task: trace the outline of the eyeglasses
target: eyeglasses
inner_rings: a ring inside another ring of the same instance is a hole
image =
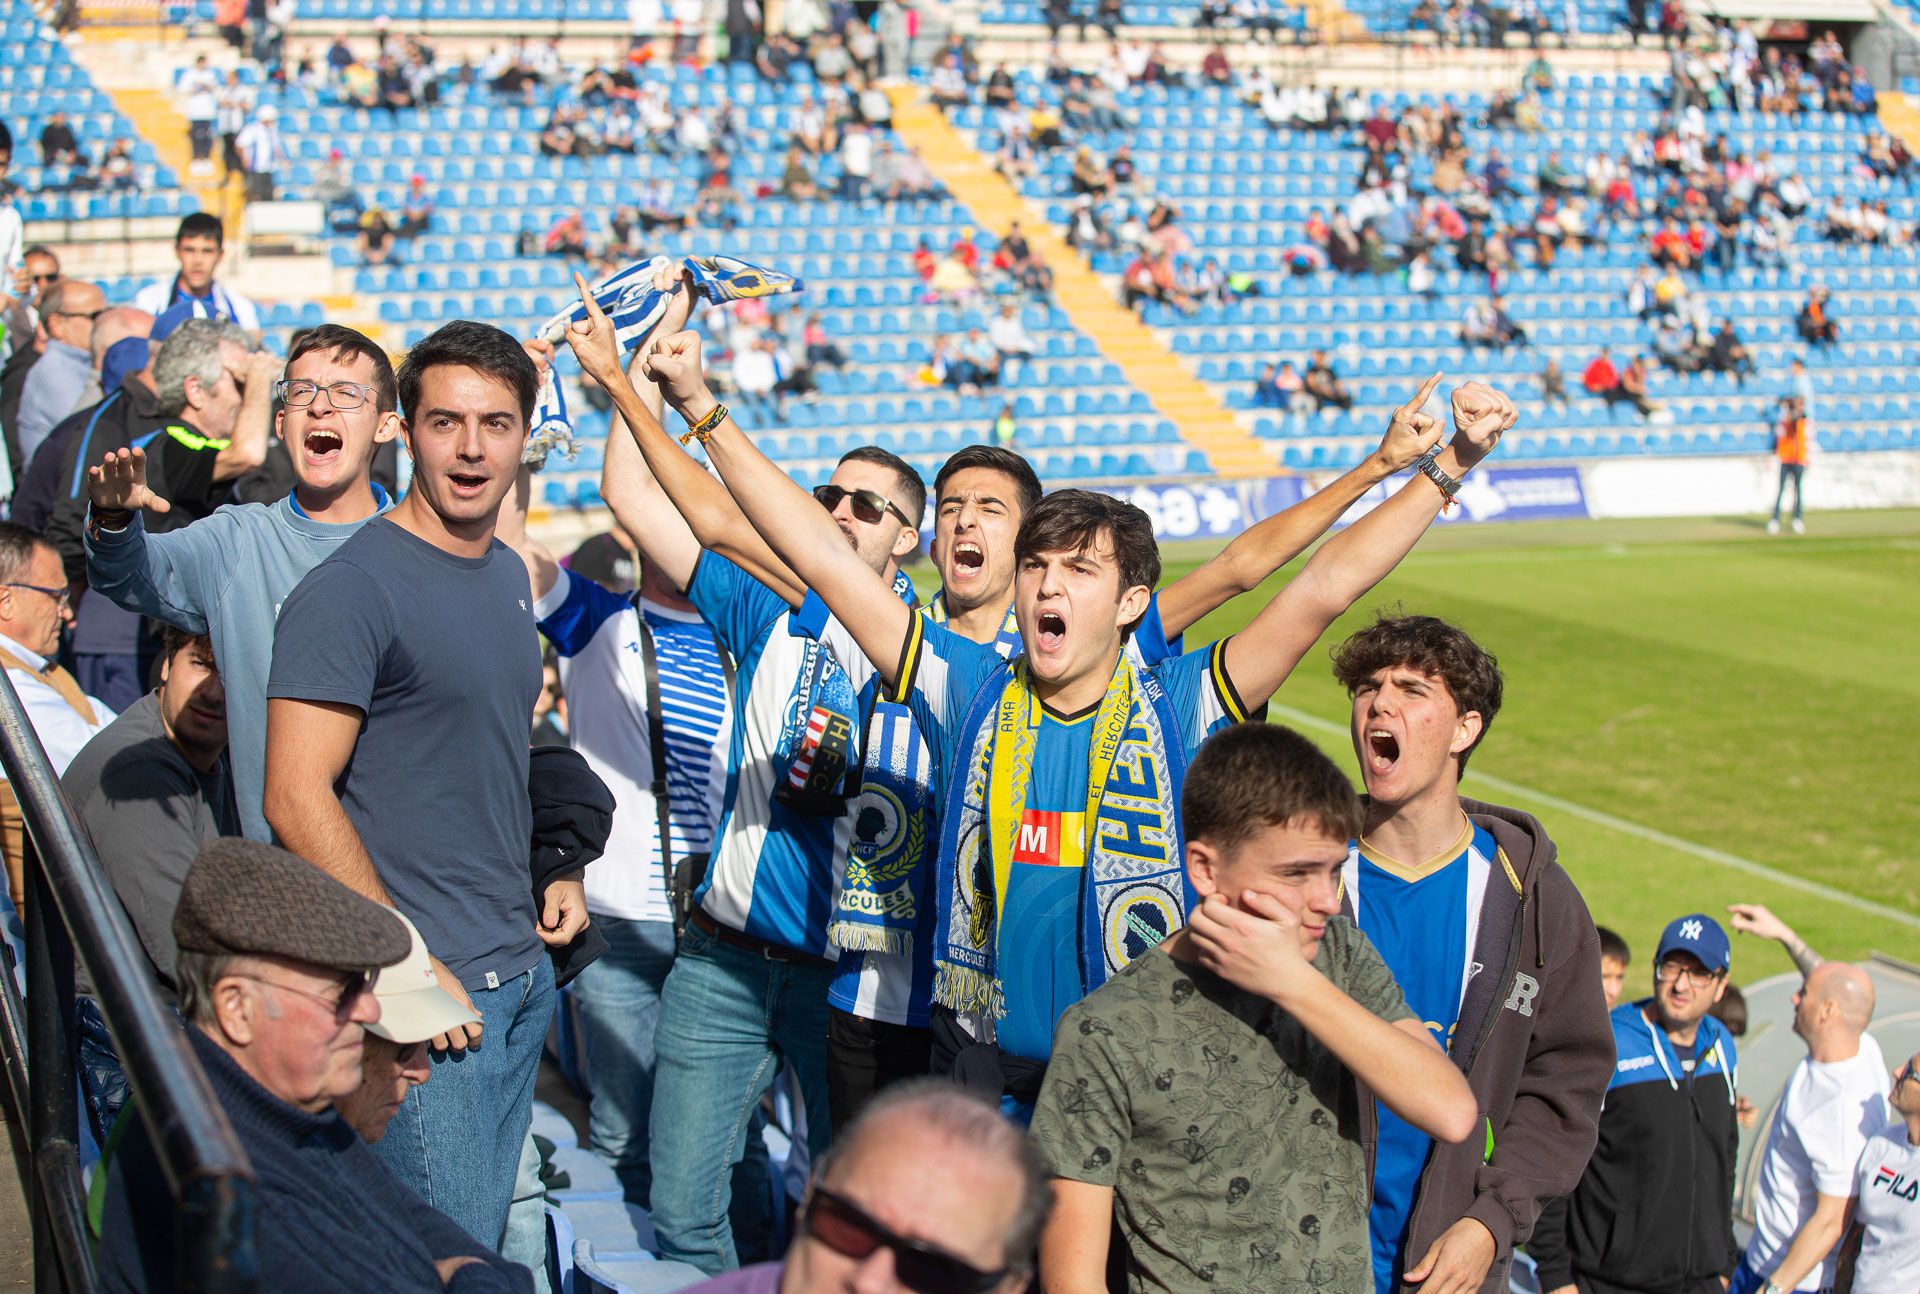
[[[814,496],[830,513],[836,510],[843,499],[851,498],[853,502],[852,510],[855,519],[868,524],[879,524],[889,510],[898,516],[903,524],[912,527],[918,525],[885,496],[876,491],[864,489],[851,490],[835,485],[829,484],[816,487],[813,492]]]
[[[336,990],[333,996],[297,988],[258,976],[236,973],[232,976],[267,985],[311,1000],[328,1007],[337,1023],[345,1023],[361,995],[372,990],[374,973],[362,972],[347,977]]]
[[[102,309],[88,312],[61,310],[52,312],[55,317],[84,318],[90,321],[97,319],[99,315],[105,312],[104,306]]]
[[[29,281],[44,286],[59,282],[62,276],[58,271],[51,273],[29,275]]]
[[[1684,977],[1692,987],[1706,987],[1719,977],[1721,972],[1700,968],[1692,968],[1674,961],[1665,961],[1656,966],[1656,979],[1663,983],[1674,982]]]
[[[1007,1268],[986,1272],[923,1242],[899,1236],[845,1198],[816,1186],[812,1189],[802,1219],[809,1234],[838,1255],[861,1261],[883,1246],[891,1252],[898,1281],[919,1294],[985,1294],[1010,1274]]]
[[[322,389],[327,393],[328,402],[335,410],[348,411],[360,408],[374,398],[375,392],[372,386],[358,383],[342,382],[324,386],[308,380],[281,380],[275,386],[276,397],[286,406],[298,408],[313,405]]]
[[[52,598],[58,605],[64,608],[71,604],[71,589],[66,586],[52,587],[22,582],[4,582],[0,587],[17,588],[33,591]]]

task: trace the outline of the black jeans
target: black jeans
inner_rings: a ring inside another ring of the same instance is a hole
[[[923,1077],[929,1074],[933,1035],[929,1028],[878,1022],[832,1008],[829,1022],[827,1056],[828,1099],[833,1128],[845,1129],[876,1093],[897,1082]]]

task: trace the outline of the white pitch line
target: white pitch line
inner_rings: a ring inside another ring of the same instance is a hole
[[[1466,778],[1506,795],[1518,796],[1606,828],[1773,882],[1920,931],[1920,917],[1831,887],[1725,851],[1719,850],[1508,780],[1476,771]],[[1289,706],[1270,702],[1269,713],[1296,725],[1344,737],[1348,735],[1347,727]]]

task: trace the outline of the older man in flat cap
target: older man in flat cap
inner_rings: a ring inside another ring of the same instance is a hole
[[[364,1030],[381,1019],[381,1005],[370,990],[375,973],[406,959],[413,938],[394,912],[360,896],[301,859],[267,844],[223,838],[205,844],[187,873],[174,919],[176,986],[191,1045],[252,1164],[259,1185],[254,1234],[260,1288],[282,1294],[358,1294],[370,1290],[460,1294],[524,1294],[532,1289],[531,1274],[483,1247],[399,1182],[333,1107],[361,1084]],[[112,1160],[97,1271],[101,1291],[169,1291],[178,1285],[173,1213],[146,1127],[136,1120]]]

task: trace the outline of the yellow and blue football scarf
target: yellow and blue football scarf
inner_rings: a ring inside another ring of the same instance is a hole
[[[1195,900],[1186,877],[1177,809],[1186,758],[1173,708],[1152,671],[1138,671],[1123,652],[1093,721],[1085,812],[1086,858],[1081,885],[1079,941],[1083,991],[1090,992],[1179,927]],[[966,719],[958,748],[967,758],[950,776],[938,861],[934,1001],[956,1010],[1003,1015],[1004,989],[997,972],[1000,925],[1028,788],[1034,780],[1033,755],[1043,710],[1032,690],[1024,656],[981,690]]]

